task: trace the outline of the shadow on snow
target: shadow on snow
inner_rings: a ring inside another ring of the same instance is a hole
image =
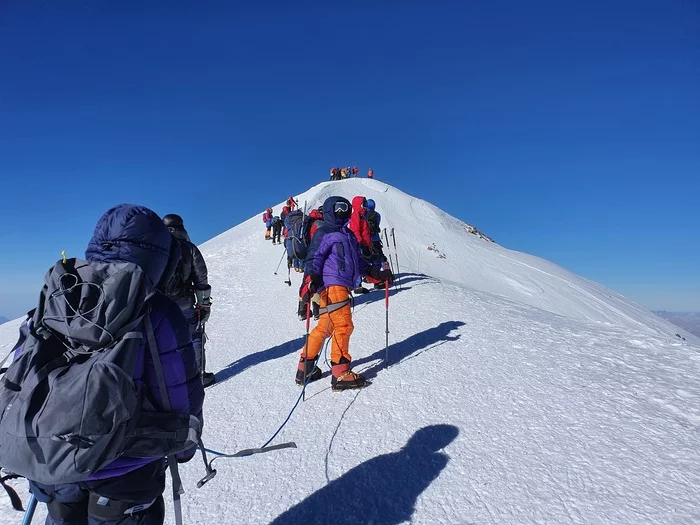
[[[305,499],[276,518],[272,525],[355,525],[359,524],[394,525],[410,521],[418,497],[439,475],[449,461],[448,455],[441,451],[457,437],[459,430],[454,425],[440,424],[425,427],[417,431],[402,449],[396,452],[377,456],[355,467]]]
[[[305,335],[293,340],[286,342],[274,347],[247,355],[231,363],[215,374],[217,385],[223,382],[253,366],[257,365],[270,360],[280,358],[293,353],[302,348],[305,342]]]
[[[440,346],[446,342],[455,341],[459,339],[461,335],[450,336],[451,332],[466,324],[462,321],[446,321],[437,326],[411,336],[400,342],[389,345],[388,350],[389,365],[396,364],[412,355]],[[387,353],[385,347],[371,355],[353,361],[353,368],[357,369],[359,365],[376,360],[381,360],[380,362],[365,370],[356,370],[369,379],[376,377],[378,371],[386,366],[384,360]]]

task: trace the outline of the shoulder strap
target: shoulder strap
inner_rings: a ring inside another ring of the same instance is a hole
[[[144,318],[149,348],[156,372],[162,402],[167,411],[171,412],[172,410],[159,353],[154,332],[149,309]],[[179,474],[177,459],[175,455],[170,455],[167,459],[172,479],[173,499],[176,525],[182,525],[183,521],[182,517],[181,500],[180,496],[184,493],[184,489],[182,485],[182,481]]]

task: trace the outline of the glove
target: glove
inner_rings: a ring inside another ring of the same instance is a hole
[[[382,281],[387,281],[387,280],[391,283],[393,280],[393,276],[391,271],[387,269],[383,269],[385,270],[381,270],[378,274],[378,278]]]
[[[378,267],[373,267],[368,273],[368,275],[377,281],[382,282],[388,280],[391,282],[393,281],[393,275],[389,269],[381,269]]]
[[[321,276],[313,274],[310,277],[310,281],[308,287],[311,294],[315,294],[323,285],[323,281]]]
[[[197,315],[198,315],[199,323],[204,324],[207,322],[210,316],[211,308],[211,304],[205,305],[200,305],[196,307]]]
[[[372,248],[365,246],[361,246],[362,255],[366,258],[369,259],[373,255],[373,251]]]

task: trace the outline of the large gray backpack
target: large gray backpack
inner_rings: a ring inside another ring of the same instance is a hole
[[[16,348],[17,352],[0,385],[0,466],[32,480],[47,484],[70,483],[84,480],[119,457],[146,458],[171,456],[196,444],[200,438],[201,424],[194,416],[170,412],[165,382],[149,314],[149,299],[157,292],[139,266],[131,263],[105,263],[71,259],[59,262],[47,273],[37,309],[21,329],[22,336]],[[155,367],[167,412],[157,411],[132,378],[144,337]]]

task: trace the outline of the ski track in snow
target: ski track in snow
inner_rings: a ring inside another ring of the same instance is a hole
[[[306,396],[273,443],[295,440],[299,448],[216,462],[218,475],[200,490],[195,487],[204,472],[197,458],[182,467],[184,523],[307,524],[700,524],[700,343],[690,335],[685,342],[673,336],[679,330],[610,291],[541,259],[510,251],[466,233],[461,223],[428,203],[413,198],[376,180],[354,179],[319,185],[298,197],[311,209],[331,194],[374,197],[386,227],[395,228],[402,274],[401,288],[391,288],[389,312],[389,368],[385,362],[385,308],[383,291],[374,291],[356,299],[351,347],[355,366],[374,382],[364,390],[332,393],[324,353],[319,362],[325,377],[307,386]],[[220,383],[206,390],[204,444],[223,453],[262,445],[283,422],[301,391],[293,378],[306,327],[295,316],[300,274],[291,273],[292,287],[287,286],[285,261],[273,275],[284,249],[263,240],[264,228],[257,216],[201,246],[210,270],[214,301],[207,358]],[[0,350],[8,352],[15,339],[18,322],[0,326]],[[11,510],[6,496],[0,493],[0,523],[19,523],[21,515]],[[426,249],[433,242],[447,257],[441,260]],[[166,523],[174,523],[168,487]],[[25,483],[12,482],[27,502]],[[40,523],[46,512],[40,508],[34,523]]]

